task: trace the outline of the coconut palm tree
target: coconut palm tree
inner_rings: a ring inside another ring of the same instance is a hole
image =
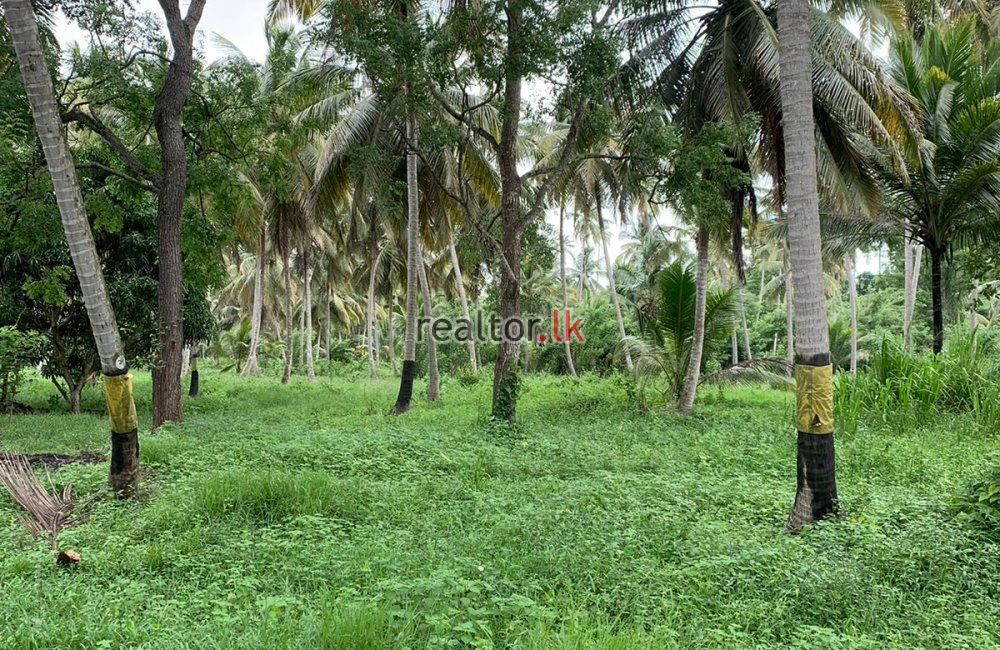
[[[944,338],[942,283],[943,266],[951,248],[971,244],[994,245],[1000,242],[1000,140],[1000,106],[995,99],[1000,95],[1000,46],[995,42],[979,42],[974,19],[960,19],[948,25],[926,26],[919,44],[911,31],[892,40],[890,73],[912,98],[921,133],[908,132],[902,145],[909,174],[899,175],[885,155],[880,159],[887,196],[887,210],[897,221],[897,228],[902,228],[927,251],[931,267],[933,351],[941,352]]]
[[[31,111],[52,181],[63,226],[98,352],[104,378],[105,396],[111,422],[111,463],[108,483],[116,494],[126,498],[135,493],[138,486],[139,451],[137,421],[131,381],[116,319],[106,288],[103,273],[87,217],[66,132],[61,121],[49,69],[41,43],[36,18],[30,0],[2,0],[0,4],[10,32]]]
[[[798,431],[797,492],[787,525],[795,532],[807,523],[836,512],[837,500],[834,458],[832,372],[823,281],[817,174],[816,125],[813,116],[813,74],[809,0],[778,0],[778,42],[780,61],[780,90],[783,121],[783,147],[786,166],[785,197],[788,213],[788,236],[792,277],[796,340],[796,423]]]

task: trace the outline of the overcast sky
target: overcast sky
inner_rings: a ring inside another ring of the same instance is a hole
[[[264,18],[268,0],[208,0],[199,27],[199,43],[210,61],[217,58],[224,53],[213,44],[213,35],[218,34],[234,44],[246,55],[253,60],[262,61],[265,56],[267,47],[264,31]],[[75,40],[84,45],[87,41],[87,34],[60,14],[57,19],[56,33],[63,48]],[[609,218],[607,222],[612,257],[617,257],[621,249],[617,230],[618,226]],[[157,0],[134,0],[137,10],[151,12],[162,18],[162,13]],[[877,271],[877,265],[872,256],[858,255],[858,272]],[[557,214],[550,212],[547,216],[548,221],[555,229],[557,222]],[[674,219],[666,215],[661,218],[664,224],[673,223]],[[187,1],[181,0],[182,11],[186,9]],[[579,247],[574,243],[571,247],[574,253]],[[567,222],[567,234],[573,231]]]

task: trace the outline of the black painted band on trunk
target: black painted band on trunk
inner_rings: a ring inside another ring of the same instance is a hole
[[[813,521],[832,514],[836,514],[838,505],[835,464],[834,435],[813,434],[799,431],[797,443],[797,495],[795,507],[801,509],[800,516],[805,517],[802,521]]]
[[[190,379],[189,396],[194,397],[198,395],[199,391],[199,371],[196,369],[192,369],[191,372]]]
[[[831,356],[829,352],[810,355],[795,354],[795,364],[806,366],[819,367],[831,365]]]
[[[112,433],[111,440],[112,444],[110,473],[116,475],[120,474],[124,471],[133,471],[137,465],[137,461],[139,454],[139,446],[137,429],[130,432],[124,433]]]
[[[400,413],[405,412],[409,408],[412,398],[414,376],[415,374],[415,360],[404,360],[402,367],[400,387],[396,403],[392,411],[394,413]]]

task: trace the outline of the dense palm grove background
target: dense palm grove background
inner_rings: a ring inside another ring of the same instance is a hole
[[[74,573],[51,566],[50,550],[20,530],[14,502],[0,496],[0,574],[13,598],[0,606],[0,647],[652,647],[706,645],[861,647],[876,645],[982,647],[997,643],[1000,466],[993,451],[1000,415],[1000,14],[995,2],[816,2],[809,5],[812,94],[821,240],[820,298],[825,299],[840,471],[842,515],[789,537],[781,526],[794,470],[792,367],[796,359],[794,221],[790,170],[775,1],[735,0],[703,8],[682,2],[274,0],[263,20],[267,57],[256,62],[217,36],[215,61],[195,46],[187,95],[166,91],[183,49],[156,16],[114,0],[32,1],[109,298],[136,383],[143,476],[138,499],[120,504],[101,488],[103,466],[85,463],[106,447],[107,421],[100,397],[102,368],[6,22],[0,26],[0,451],[62,455],[51,475],[78,496],[75,520],[46,538],[52,548],[78,546],[85,557]],[[416,316],[548,315],[569,307],[586,342],[416,343]],[[180,98],[185,182],[177,215],[167,215],[162,104]],[[182,303],[183,347],[168,344],[164,296]],[[87,43],[58,43],[52,30],[57,11],[90,35]],[[182,259],[178,286],[163,280],[164,250]],[[163,376],[201,379],[184,399]],[[163,234],[168,219],[180,220],[180,240]]]

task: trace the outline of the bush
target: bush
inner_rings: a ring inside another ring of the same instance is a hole
[[[48,342],[46,337],[36,332],[22,332],[12,327],[0,327],[0,410],[8,413],[13,412],[15,405],[15,398],[22,379],[23,370],[40,362],[45,356]]]
[[[911,428],[919,422],[945,414],[970,413],[977,424],[992,430],[1000,426],[1000,366],[996,361],[997,346],[989,330],[971,332],[960,326],[950,332],[946,349],[942,355],[921,354],[902,349],[898,342],[886,336],[871,355],[866,366],[856,376],[840,375],[836,383],[836,402],[837,418],[847,430],[855,430],[859,417],[898,428]]]
[[[1000,536],[1000,464],[994,464],[990,470],[982,477],[969,483],[964,490],[953,498],[952,504],[958,513],[960,518],[981,528],[992,534]]]

